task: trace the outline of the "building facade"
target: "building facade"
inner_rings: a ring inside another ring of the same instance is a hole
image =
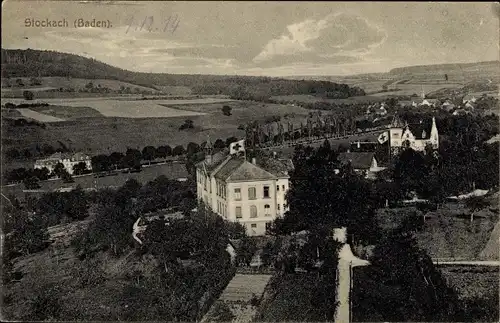
[[[404,123],[396,116],[395,116],[389,128],[388,137],[390,148],[392,154],[398,154],[403,148],[411,148],[416,151],[425,152],[428,145],[434,149],[439,149],[439,135],[434,116],[431,121],[430,121],[413,124]]]
[[[69,174],[75,173],[73,167],[80,162],[84,162],[88,170],[92,170],[91,157],[85,154],[81,153],[70,154],[66,153],[55,153],[48,157],[48,158],[36,160],[34,167],[36,169],[47,168],[51,174],[54,170],[55,166],[59,163],[63,164],[64,167]]]
[[[197,198],[226,220],[241,223],[246,229],[248,235],[253,236],[265,235],[273,220],[284,215],[288,208],[285,197],[289,187],[289,177],[288,173],[292,168],[291,161],[264,157],[248,161],[244,155],[236,154],[229,154],[225,151],[213,155],[207,151],[206,159],[196,165],[197,189]]]

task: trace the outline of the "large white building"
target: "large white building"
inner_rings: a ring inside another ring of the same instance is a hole
[[[388,131],[381,134],[378,139],[381,144],[389,141],[390,149],[394,155],[404,148],[411,148],[416,151],[425,152],[426,146],[430,145],[434,149],[439,149],[439,135],[434,116],[431,121],[420,121],[419,123],[413,124],[403,123],[396,114],[391,124]]]
[[[197,189],[198,200],[203,202],[215,212],[227,220],[240,223],[245,226],[248,235],[252,236],[265,235],[272,221],[277,217],[282,216],[287,209],[285,197],[289,187],[289,177],[288,173],[293,167],[291,161],[277,158],[253,158],[251,162],[247,160],[243,152],[234,152],[232,143],[230,153],[226,150],[212,155],[210,144],[207,144],[205,160],[196,165]],[[237,146],[243,146],[243,141]]]
[[[74,173],[73,167],[77,164],[81,162],[85,162],[87,170],[92,170],[91,159],[88,155],[81,153],[70,154],[66,153],[55,153],[48,157],[48,158],[36,160],[34,167],[36,169],[47,168],[51,174],[58,163],[61,163],[70,175]]]

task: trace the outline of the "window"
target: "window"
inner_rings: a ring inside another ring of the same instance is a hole
[[[265,212],[265,216],[269,216],[271,215],[270,212],[270,205],[268,204],[267,203],[264,207]]]
[[[250,200],[255,200],[256,198],[256,189],[255,187],[252,187],[248,188],[248,195]]]
[[[282,190],[285,191],[285,185],[282,185]]]
[[[255,205],[251,205],[253,206],[250,206],[250,218],[256,218],[257,216],[257,207]]]
[[[264,193],[264,198],[269,198],[270,196],[269,190],[269,186],[264,186],[264,190],[263,195]]]
[[[234,190],[234,194],[235,200],[241,200],[241,189],[239,188],[235,188]]]
[[[257,224],[251,224],[251,228],[256,228],[257,226]]]
[[[280,204],[277,204],[277,209],[279,212],[280,208]]]
[[[277,185],[276,188],[277,191],[279,191],[279,185]]]
[[[394,138],[398,138],[399,136],[399,134],[397,133],[393,133],[392,136]]]
[[[242,218],[242,208],[238,206],[238,207],[235,208],[235,215],[237,219]]]

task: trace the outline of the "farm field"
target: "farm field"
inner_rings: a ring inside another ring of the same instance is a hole
[[[133,90],[135,89],[160,92],[151,87],[146,87],[116,80],[106,79],[89,79],[77,78],[55,77],[40,77],[39,79],[42,84],[39,88],[46,88],[46,90],[52,89],[65,88],[73,88],[76,90],[83,88],[90,82],[92,82],[95,88],[99,86],[108,88],[111,90],[120,90],[121,87],[129,87]],[[37,87],[26,86],[21,88],[2,88],[2,91],[13,91],[26,90],[35,91]],[[20,77],[24,84],[30,84],[30,78]],[[165,87],[166,90],[176,87]]]
[[[424,93],[428,94],[435,91],[445,88],[458,89],[462,87],[462,84],[452,83],[448,83],[444,84],[438,83],[422,83],[402,83],[396,84],[389,86],[389,89],[396,87],[398,90],[387,92],[373,93],[372,96],[377,96],[377,97],[381,96],[394,95],[408,95],[417,94],[419,97],[422,92],[423,88]]]
[[[294,95],[274,96],[270,99],[288,101],[290,102],[295,101],[305,103],[324,102],[340,104],[344,103],[346,104],[359,103],[376,102],[380,102],[384,99],[379,97],[369,95],[365,96],[352,97],[344,99],[326,99],[318,97],[311,95],[305,95],[302,94],[298,95]]]
[[[91,117],[103,117],[105,116],[98,111],[89,107],[84,107],[62,106],[55,106],[52,105],[48,106],[38,106],[32,107],[25,109],[34,111],[44,115],[52,116],[61,119],[60,121],[82,118]]]
[[[49,99],[42,101],[50,104],[54,104],[58,106],[76,107],[85,107],[93,109],[99,113],[106,117],[139,118],[153,118],[176,117],[203,115],[203,113],[185,110],[168,108],[169,105],[200,104],[219,103],[232,102],[228,99],[209,98],[185,100],[137,100],[115,99],[102,98],[98,99],[93,98],[91,99]],[[23,109],[24,111],[20,111],[25,116],[43,122],[50,122],[63,121],[64,119],[51,118],[50,115],[57,114],[57,107],[43,107],[36,109],[36,112],[28,109]],[[91,117],[96,116],[94,111],[86,116],[83,112],[79,117]],[[60,113],[71,112],[70,115],[75,115],[75,108],[70,111],[67,109]],[[49,117],[46,118],[42,112],[47,110]],[[20,104],[15,100],[8,100],[15,104]],[[41,103],[34,101],[33,103]],[[51,109],[55,111],[50,112]]]
[[[46,191],[53,191],[62,187],[75,187],[79,185],[83,188],[93,188],[118,187],[123,185],[128,179],[134,179],[143,184],[153,180],[159,176],[164,175],[170,179],[185,178],[188,176],[185,164],[181,163],[166,163],[168,164],[152,165],[147,167],[143,167],[141,172],[137,173],[123,173],[118,170],[118,175],[114,176],[99,177],[95,178],[93,175],[89,175],[74,177],[74,183],[64,183],[59,179],[40,182],[41,190]],[[25,188],[23,184],[2,186],[2,193],[8,196],[13,195],[23,200],[25,194],[23,191]]]
[[[38,112],[30,109],[24,108],[20,108],[22,109],[17,109],[21,114],[24,117],[36,120],[42,122],[57,122],[64,121],[64,119],[62,119],[49,115],[41,113]]]
[[[265,120],[274,115],[296,114],[289,121],[298,124],[304,120],[308,113],[313,111],[289,105],[271,104],[262,104],[244,101],[234,101],[234,102],[160,107],[171,110],[178,117],[138,118],[104,117],[88,117],[81,116],[75,120],[47,124],[46,129],[32,127],[26,128],[12,128],[4,132],[3,142],[7,148],[11,145],[15,145],[19,149],[27,148],[36,143],[40,145],[46,143],[57,147],[59,140],[73,150],[86,152],[90,154],[107,153],[114,151],[125,151],[127,147],[140,148],[149,145],[157,146],[167,144],[171,146],[193,142],[200,144],[210,135],[212,142],[219,138],[224,140],[230,136],[240,137],[244,135],[244,130],[238,129],[238,125],[255,120]],[[195,128],[181,131],[179,128],[187,118],[193,120]],[[227,104],[232,107],[232,116],[224,116],[221,110],[222,106]],[[136,103],[141,104],[143,100]]]
[[[21,92],[25,90],[28,90],[34,92],[40,92],[52,90],[56,89],[58,88],[45,86],[46,87],[26,87],[18,88],[2,87],[1,89],[2,95],[14,92]]]

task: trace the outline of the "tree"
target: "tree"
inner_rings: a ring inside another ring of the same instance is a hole
[[[186,119],[183,124],[179,127],[179,130],[191,129],[194,128],[194,124],[193,120],[189,119]]]
[[[42,187],[39,185],[39,181],[37,177],[31,176],[32,177],[25,178],[23,182],[26,188],[26,189],[30,190],[31,189],[38,189]]]
[[[11,234],[6,234],[4,250],[8,252],[8,257],[12,257],[16,255],[26,255],[38,252],[46,248],[48,244],[49,236],[46,228],[43,224],[43,221],[41,217],[32,217],[28,214],[22,211],[15,210],[11,216],[6,217],[5,224],[6,232]]]
[[[185,154],[185,150],[183,146],[182,145],[178,145],[177,147],[176,145],[172,151],[172,156],[180,156]]]
[[[111,164],[111,165],[115,166],[115,169],[121,168],[124,156],[124,154],[120,152],[112,152],[109,156],[109,160]]]
[[[53,170],[53,174],[60,178],[62,177],[64,172],[66,171],[65,166],[61,163],[60,162],[56,164]]]
[[[229,147],[230,144],[238,141],[238,138],[237,138],[233,136],[228,138],[227,138],[225,142],[227,148],[228,147]]]
[[[223,114],[223,115],[227,116],[231,116],[231,114],[232,108],[230,106],[226,105],[224,105],[221,110],[222,110]]]
[[[151,160],[155,159],[156,157],[156,151],[155,147],[151,146],[147,146],[143,148],[142,153],[142,157],[145,161],[146,159],[151,165]]]
[[[64,183],[73,183],[74,181],[74,180],[70,173],[65,169],[61,172],[60,176]]]
[[[187,144],[186,154],[188,155],[192,155],[197,153],[200,152],[200,147],[197,143],[191,142]]]
[[[156,148],[156,155],[157,157],[166,159],[166,157],[171,155],[172,151],[171,147],[167,145],[163,146],[160,146]]]
[[[42,84],[41,80],[40,80],[37,78],[32,77],[31,79],[30,77],[30,85],[33,86],[37,86]]]
[[[24,87],[24,84],[22,79],[18,78],[17,80],[16,78],[16,82],[15,80],[17,86],[20,87]]]
[[[73,166],[73,174],[77,175],[81,175],[87,173],[88,169],[87,168],[87,164],[84,162],[80,162]]]
[[[23,91],[23,96],[25,100],[33,100],[34,97],[34,93],[31,91]]]
[[[141,165],[142,155],[140,151],[136,149],[128,148],[125,155],[123,160],[124,162],[124,166],[130,169],[140,169]]]
[[[225,148],[226,147],[225,142],[221,139],[217,139],[214,143],[213,147],[216,149],[220,150]]]
[[[90,90],[94,88],[94,86],[92,82],[88,82],[85,86],[86,89]]]
[[[473,222],[475,212],[476,213],[481,210],[486,208],[489,207],[489,203],[486,201],[484,197],[470,197],[465,201],[466,207],[470,209],[470,219],[471,225]]]
[[[440,272],[435,268],[430,257],[421,250],[413,236],[405,232],[404,228],[398,228],[392,232],[388,233],[375,248],[371,262],[369,280],[361,283],[362,287],[352,300],[363,306],[374,303],[377,312],[382,316],[381,321],[453,321],[458,320],[462,322],[460,306],[456,293],[448,287]],[[363,297],[362,301],[357,297]]]
[[[290,208],[283,218],[275,221],[274,233],[288,233],[292,231],[328,229],[341,226],[346,226],[350,232],[356,232],[356,240],[370,242],[377,239],[377,233],[374,212],[374,202],[371,198],[370,191],[370,184],[363,178],[355,174],[350,167],[340,167],[335,152],[325,143],[316,150],[310,147],[297,146],[293,161],[295,168],[291,173],[291,186],[286,198]],[[309,216],[312,209],[316,215],[313,219]],[[340,173],[335,171],[340,168]]]

